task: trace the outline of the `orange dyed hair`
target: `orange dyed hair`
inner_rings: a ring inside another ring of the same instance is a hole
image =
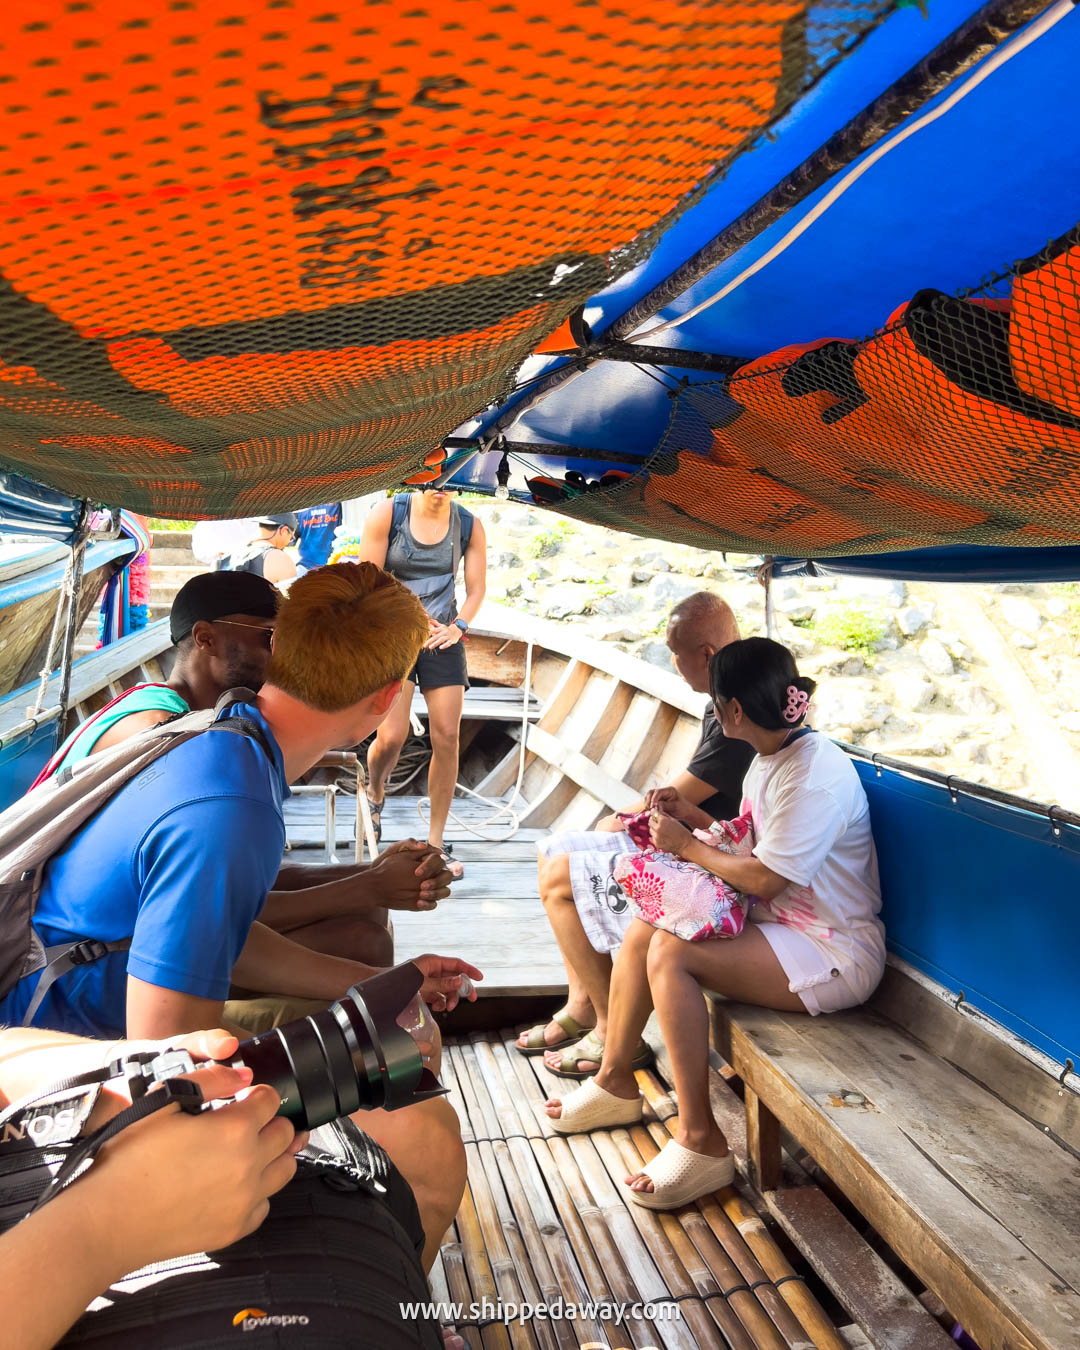
[[[336,564],[316,569],[294,582],[279,612],[267,682],[320,712],[340,712],[410,673],[429,630],[427,616],[419,600],[404,585],[370,562]]]

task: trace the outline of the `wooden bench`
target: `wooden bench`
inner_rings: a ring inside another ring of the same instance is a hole
[[[462,715],[463,719],[495,720],[521,723],[524,711],[524,693],[523,689],[498,686],[478,686],[465,691]],[[425,700],[418,689],[414,689],[411,713],[414,717],[426,718],[428,714]],[[529,721],[538,719],[541,714],[540,701],[534,693],[529,693]]]
[[[784,1211],[785,1163],[782,1130],[804,1149],[914,1273],[930,1288],[984,1350],[1069,1350],[1080,1345],[1080,1086],[1069,1067],[1056,1079],[1038,1055],[901,962],[892,961],[877,993],[863,1009],[817,1017],[768,1011],[711,997],[714,1047],[745,1085],[745,1146],[751,1180]],[[844,1268],[812,1237],[806,1254],[839,1293],[845,1292]],[[874,1345],[920,1350],[930,1343],[890,1329],[863,1325]]]

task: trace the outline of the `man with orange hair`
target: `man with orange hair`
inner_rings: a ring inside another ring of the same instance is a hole
[[[429,631],[424,609],[408,589],[371,564],[345,564],[317,570],[298,580],[280,611],[266,681],[252,703],[229,705],[210,730],[175,747],[122,787],[46,867],[33,924],[44,946],[131,944],[71,969],[52,984],[33,1016],[33,1024],[90,1036],[160,1038],[221,1024],[231,984],[326,1004],[375,972],[369,965],[305,948],[256,922],[278,870],[285,840],[282,804],[291,782],[334,746],[356,744],[374,731],[391,709]],[[415,1191],[429,1240],[438,1243],[455,1210],[464,1182],[464,1159],[454,1110],[442,1099],[417,1105],[382,1122],[377,1112],[363,1114],[363,1127],[385,1146]],[[483,977],[463,960],[426,954],[415,960],[425,978],[421,995],[436,1009],[455,1006],[465,977]],[[30,1007],[39,973],[24,978],[0,1004],[0,1022],[21,1023]],[[218,730],[231,719],[241,719],[244,735],[224,735]],[[233,1017],[243,1017],[243,1006],[231,1004]]]

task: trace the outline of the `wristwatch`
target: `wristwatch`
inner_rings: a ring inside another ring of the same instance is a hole
[[[460,629],[463,634],[466,634],[469,630],[469,626],[467,622],[460,618],[456,618],[453,622]]]

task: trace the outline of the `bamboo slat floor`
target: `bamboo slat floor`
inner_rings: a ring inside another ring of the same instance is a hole
[[[624,1195],[623,1176],[654,1156],[669,1134],[676,1112],[666,1084],[655,1068],[637,1075],[647,1101],[643,1125],[564,1138],[554,1133],[541,1107],[546,1097],[572,1086],[548,1073],[539,1057],[526,1059],[512,1050],[514,1032],[503,1030],[447,1041],[442,1077],[460,1117],[470,1168],[465,1198],[431,1275],[435,1299],[463,1304],[574,1304],[588,1314],[579,1319],[507,1323],[494,1313],[462,1317],[456,1324],[471,1350],[846,1350],[849,1346],[739,1189],[730,1189],[673,1214],[656,1213],[631,1204]],[[620,1325],[613,1306],[664,1305],[675,1315],[628,1315]]]

